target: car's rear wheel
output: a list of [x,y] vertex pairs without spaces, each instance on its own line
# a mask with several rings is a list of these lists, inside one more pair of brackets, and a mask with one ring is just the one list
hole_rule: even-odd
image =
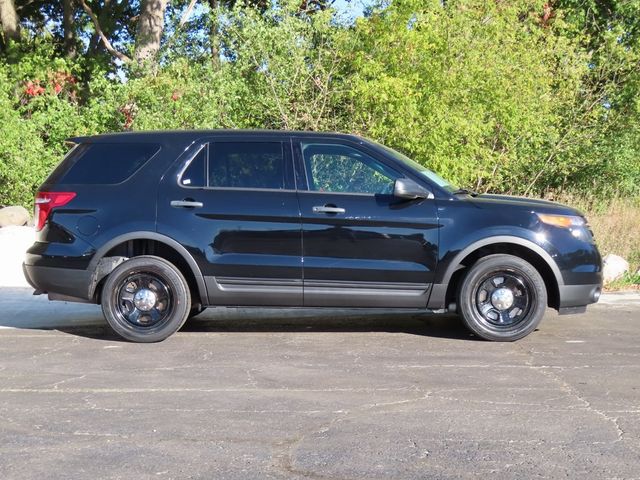
[[547,302],[547,293],[543,278],[531,264],[516,256],[504,254],[497,254],[487,256],[479,260],[471,267],[460,285],[458,297],[458,306],[464,322],[471,331],[483,339],[495,341],[513,341],[522,338],[535,330],[545,313]]
[[141,256],[127,260],[114,269],[107,278],[102,291],[102,310],[107,321],[114,331],[127,340],[138,342],[157,342],[165,339],[177,331],[186,321],[191,309],[191,299],[188,284],[181,272],[171,263],[161,258],[152,256]]

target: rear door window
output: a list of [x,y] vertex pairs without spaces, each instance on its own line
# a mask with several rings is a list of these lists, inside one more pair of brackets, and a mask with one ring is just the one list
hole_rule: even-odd
[[211,151],[209,165],[209,187],[218,187],[254,189],[285,189],[285,160],[281,142],[215,142]]
[[229,188],[246,189],[267,189],[280,190],[293,188],[293,170],[290,151],[285,148],[282,142],[269,141],[245,142],[227,142],[221,141],[208,144],[201,147],[186,167],[179,180],[180,185],[187,187]]
[[81,184],[118,184],[128,179],[137,171],[152,157],[160,150],[160,146],[156,144],[144,143],[87,143],[76,146],[50,176],[46,183]]

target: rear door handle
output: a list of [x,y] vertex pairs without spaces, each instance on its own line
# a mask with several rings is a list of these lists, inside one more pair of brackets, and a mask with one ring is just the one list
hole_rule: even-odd
[[174,200],[170,202],[171,207],[182,208],[201,208],[203,207],[203,203],[198,201],[188,200]]
[[315,213],[328,213],[333,214],[344,213],[347,211],[343,208],[332,206],[314,206],[311,210]]

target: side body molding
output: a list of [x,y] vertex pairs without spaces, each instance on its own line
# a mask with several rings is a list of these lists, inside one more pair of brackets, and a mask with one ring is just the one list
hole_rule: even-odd
[[443,273],[437,277],[438,281],[433,286],[428,305],[428,309],[439,309],[446,308],[445,299],[450,280],[462,261],[470,254],[482,247],[495,244],[511,244],[526,248],[540,256],[552,271],[559,288],[565,284],[561,273],[557,265],[551,256],[539,245],[527,239],[521,237],[506,235],[497,235],[483,238],[474,242],[463,249],[448,263]]
[[[93,298],[97,284],[101,279],[98,274],[100,271],[100,264],[104,257],[111,249],[120,244],[132,240],[151,240],[160,242],[165,244],[176,250],[181,257],[187,262],[195,278],[197,285],[200,297],[204,302],[208,298],[206,286],[205,282],[199,267],[190,253],[178,242],[171,238],[156,232],[146,231],[137,231],[118,236],[112,239],[99,248],[89,264],[88,270],[92,273],[92,281],[89,287],[89,299]],[[118,264],[116,262],[114,267]]]

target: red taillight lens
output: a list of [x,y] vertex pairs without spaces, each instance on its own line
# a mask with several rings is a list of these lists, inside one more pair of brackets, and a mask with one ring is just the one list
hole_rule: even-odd
[[76,192],[40,192],[36,195],[35,202],[35,208],[34,217],[36,221],[36,231],[42,230],[53,208],[63,206],[70,202],[76,195]]

